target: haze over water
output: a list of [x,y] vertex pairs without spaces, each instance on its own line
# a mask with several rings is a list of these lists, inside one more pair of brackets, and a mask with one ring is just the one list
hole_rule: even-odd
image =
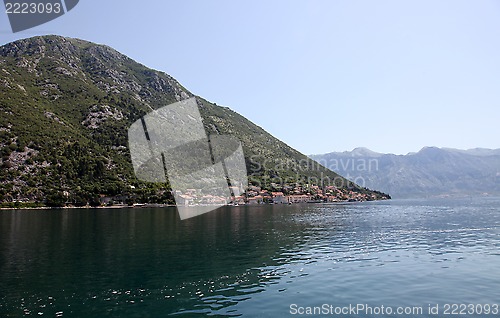
[[[429,304],[439,305],[442,315],[445,304],[499,304],[500,297],[500,198],[466,198],[468,199],[405,200],[335,205],[331,204],[275,205],[228,207],[181,222],[175,209],[99,209],[16,211],[0,211],[0,317],[166,317],[172,314],[183,317],[207,316],[292,317],[291,308],[328,305],[341,306],[364,304],[371,306],[422,307],[424,312],[419,317],[437,317],[427,313]],[[341,317],[365,317],[370,315],[360,313]],[[418,317],[413,315],[393,315],[403,317]]]

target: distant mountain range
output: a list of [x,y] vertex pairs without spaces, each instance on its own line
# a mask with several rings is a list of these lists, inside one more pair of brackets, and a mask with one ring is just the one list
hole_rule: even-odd
[[343,176],[363,186],[377,189],[390,194],[394,198],[426,197],[456,195],[500,195],[500,149],[488,149],[480,148],[465,150],[448,148],[426,147],[418,152],[405,155],[399,155],[378,153],[365,148],[357,148],[352,151],[336,152],[320,155],[309,156]]
[[308,157],[275,138],[260,127],[228,108],[219,106],[193,94],[165,73],[147,68],[109,47],[81,40],[54,36],[44,36],[21,40],[0,47],[0,203],[26,201],[57,205],[67,202],[77,205],[98,202],[100,196],[127,196],[139,202],[172,203],[169,184],[143,183],[135,178],[128,147],[127,130],[131,124],[153,110],[181,100],[195,97],[207,134],[228,134],[236,137],[242,142],[250,183],[274,191],[274,184],[307,184],[327,176],[339,187],[362,193],[373,193],[346,180],[326,168],[315,165],[313,170],[300,167],[313,162]]

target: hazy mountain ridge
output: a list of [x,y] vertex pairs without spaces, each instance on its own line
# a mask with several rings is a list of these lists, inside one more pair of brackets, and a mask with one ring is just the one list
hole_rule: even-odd
[[500,194],[500,149],[487,149],[479,148],[464,150],[448,148],[425,147],[418,152],[405,155],[383,154],[373,152],[364,148],[357,148],[350,152],[334,152],[322,155],[311,155],[310,157],[329,167],[336,172],[356,182],[369,188],[376,188],[388,193],[395,198],[450,195],[470,195],[489,194],[496,195]]
[[[167,184],[147,184],[138,181],[133,174],[127,140],[127,128],[134,122],[152,110],[191,97],[195,97],[201,112],[208,134],[232,134],[242,141],[247,166],[252,182],[268,187],[272,181],[278,179],[292,181],[327,176],[345,186],[352,186],[355,191],[368,191],[348,182],[324,167],[313,169],[300,169],[300,164],[309,160],[306,156],[273,137],[260,127],[226,107],[220,107],[192,94],[169,75],[147,68],[109,47],[77,39],[72,39],[56,36],[46,36],[20,40],[0,47],[0,141],[1,160],[0,187],[0,201],[25,200],[41,201],[47,198],[61,201],[63,196],[71,202],[84,203],[97,200],[100,194],[111,195],[132,194],[140,201],[161,202],[172,201]],[[295,168],[279,170],[275,168],[283,161],[296,163]]]

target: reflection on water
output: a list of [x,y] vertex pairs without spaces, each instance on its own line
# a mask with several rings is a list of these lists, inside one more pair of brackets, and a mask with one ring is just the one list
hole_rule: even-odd
[[464,199],[459,201],[399,201],[336,205],[314,205],[228,207],[181,222],[174,208],[108,210],[0,211],[0,316],[15,317],[34,315],[65,317],[163,317],[173,315],[190,317],[212,315],[217,316],[274,317],[290,316],[290,303],[302,306],[320,306],[325,303],[337,306],[361,303],[389,306],[426,306],[438,303],[493,303],[500,300],[500,199]]

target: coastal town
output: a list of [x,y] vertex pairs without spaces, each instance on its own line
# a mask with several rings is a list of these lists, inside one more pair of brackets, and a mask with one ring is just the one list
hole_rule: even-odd
[[[232,194],[241,193],[241,195],[232,195],[230,201],[221,196],[203,195],[200,189],[188,189],[183,193],[177,193],[176,198],[177,205],[181,206],[204,205],[247,205],[270,204],[285,204],[335,202],[355,202],[372,201],[377,199],[376,195],[372,193],[362,193],[344,188],[338,188],[334,186],[321,187],[314,185],[309,185],[303,186],[296,184],[281,187],[280,191],[270,191],[257,186],[249,186],[247,190],[243,192],[240,187],[230,187]],[[275,184],[273,188],[279,188]]]
[[246,205],[277,204],[324,203],[347,202],[359,202],[390,199],[390,196],[385,195],[377,196],[377,192],[367,191],[360,191],[360,189],[330,186],[321,186],[297,183],[282,185],[272,183],[268,190],[255,185],[250,185],[246,189],[241,185],[237,187],[229,187],[229,195],[225,196],[221,195],[208,194],[204,189],[187,189],[183,191],[171,191],[167,189],[157,189],[156,195],[165,198],[162,202],[146,200],[134,194],[135,186],[131,185],[130,192],[111,196],[101,193],[96,200],[79,203],[73,199],[73,195],[68,191],[64,191],[60,194],[61,199],[59,205],[48,205],[41,202],[36,202],[30,197],[14,199],[0,208],[14,208],[73,207],[148,207],[177,206],[229,205],[236,206]]

